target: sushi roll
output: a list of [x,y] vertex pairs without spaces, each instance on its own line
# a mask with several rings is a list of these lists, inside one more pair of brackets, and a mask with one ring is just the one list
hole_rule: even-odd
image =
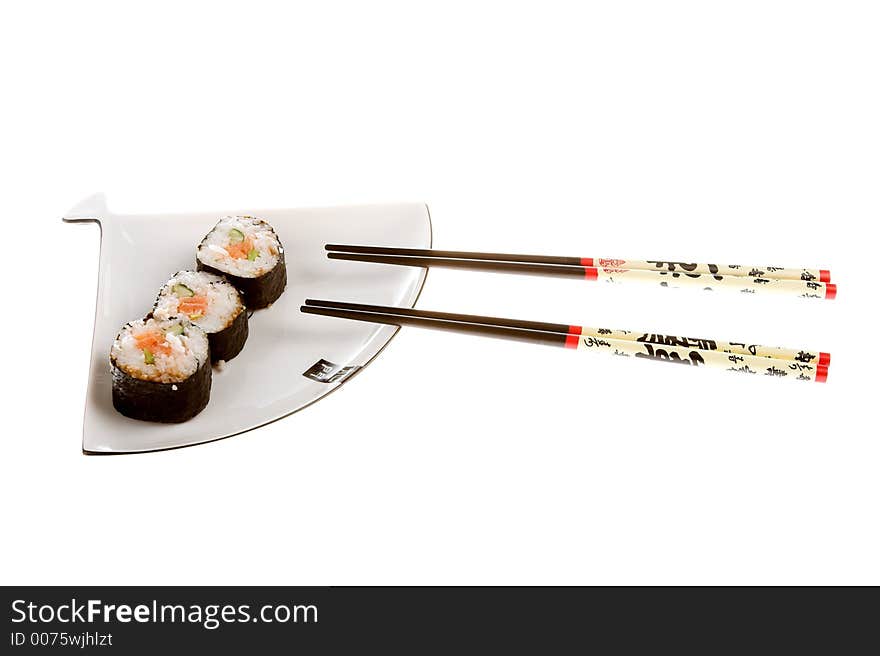
[[207,333],[184,317],[172,317],[164,320],[149,317],[145,319],[131,322],[124,326],[112,344],[110,355],[112,374],[112,400],[114,408],[122,414],[133,419],[169,423],[183,422],[193,417],[206,407],[210,396],[212,376]]
[[159,292],[152,314],[157,319],[164,320],[179,315],[184,315],[208,334],[211,362],[229,361],[241,351],[248,337],[248,317],[240,292],[223,277],[208,272],[180,271],[168,280]]
[[285,289],[287,277],[283,246],[271,225],[264,220],[250,216],[228,216],[221,219],[202,241],[197,250],[197,270],[226,276],[242,293],[247,307],[251,309],[265,308],[277,300]]

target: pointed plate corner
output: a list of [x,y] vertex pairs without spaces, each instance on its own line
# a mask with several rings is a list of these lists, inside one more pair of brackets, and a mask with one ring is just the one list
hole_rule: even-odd
[[[387,305],[414,306],[424,283],[427,269],[386,266],[329,260],[325,255],[325,243],[360,243],[429,249],[433,239],[428,206],[416,203],[304,209],[284,209],[156,215],[110,215],[102,193],[77,204],[63,220],[102,222],[99,280],[82,447],[85,454],[136,453],[190,446],[240,434],[294,413],[327,395],[372,361],[397,332],[397,327],[343,321],[301,313],[298,309],[307,296]],[[112,408],[108,354],[112,341],[123,323],[146,315],[161,284],[176,271],[194,267],[196,245],[221,215],[251,213],[272,222],[285,247],[289,283],[285,292],[271,308],[254,313],[250,321],[250,335],[243,351],[221,371],[215,370],[210,404],[201,414],[186,423],[173,425],[134,421],[119,414]]]

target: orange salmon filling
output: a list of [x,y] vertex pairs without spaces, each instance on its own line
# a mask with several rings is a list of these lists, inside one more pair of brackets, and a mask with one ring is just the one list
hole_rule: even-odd
[[154,331],[147,331],[136,334],[133,334],[137,347],[142,350],[146,349],[153,353],[160,353],[164,355],[169,355],[172,351],[172,347],[167,343],[164,332]]
[[253,240],[249,237],[247,237],[239,243],[230,243],[226,248],[227,251],[232,259],[245,259],[254,247]]
[[183,313],[191,317],[196,317],[203,316],[206,312],[208,308],[208,300],[206,296],[195,296],[181,298],[179,301],[178,310]]

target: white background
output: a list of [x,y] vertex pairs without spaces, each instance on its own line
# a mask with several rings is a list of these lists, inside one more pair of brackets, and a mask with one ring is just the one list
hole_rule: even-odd
[[[876,252],[880,163],[880,22],[873,2],[637,3],[179,3],[59,2],[5,3],[0,11],[0,157],[7,301],[2,305],[3,425],[0,458],[0,579],[6,584],[439,584],[880,583],[880,446],[877,429]],[[99,246],[96,227],[61,225],[62,213],[93,191],[106,191],[112,210],[126,213],[422,200],[430,204],[438,248],[830,267],[841,289],[837,302],[815,302],[599,287],[571,281],[432,270],[419,307],[733,339],[832,351],[831,377],[827,386],[742,377],[406,328],[356,381],[302,413],[239,437],[193,448],[139,456],[87,457],[79,452]]]

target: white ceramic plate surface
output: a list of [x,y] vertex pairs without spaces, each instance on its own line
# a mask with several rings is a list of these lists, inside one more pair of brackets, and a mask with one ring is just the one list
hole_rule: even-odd
[[[101,250],[96,311],[83,434],[84,453],[132,453],[188,446],[239,434],[291,414],[336,389],[375,357],[395,334],[398,328],[303,314],[299,309],[306,297],[413,307],[425,281],[426,269],[328,260],[323,246],[327,243],[368,244],[430,249],[432,239],[429,212],[424,204],[396,204],[306,209],[246,209],[200,213],[145,215],[115,215],[108,211],[103,194],[81,202],[63,217],[68,222],[99,222],[101,229]],[[116,412],[112,406],[109,349],[122,324],[147,314],[161,285],[176,271],[195,267],[196,245],[220,217],[229,214],[251,214],[268,220],[275,228],[285,248],[289,285],[273,307],[255,312],[250,319],[250,335],[242,352],[220,370],[215,367],[210,404],[201,414],[182,424],[157,424],[129,419]],[[302,375],[310,369],[317,380]]]

